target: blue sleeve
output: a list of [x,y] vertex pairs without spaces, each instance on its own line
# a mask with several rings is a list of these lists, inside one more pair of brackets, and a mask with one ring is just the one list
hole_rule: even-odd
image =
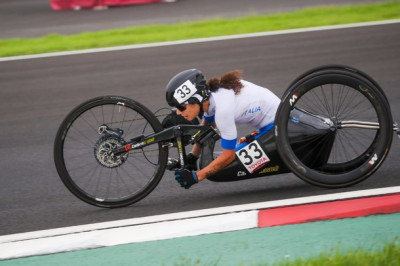
[[211,123],[215,121],[215,116],[214,115],[209,117],[210,116],[206,116],[204,115],[203,117],[205,121]]
[[222,138],[221,139],[221,147],[224,149],[229,150],[233,150],[235,149],[237,140],[235,139],[229,140]]

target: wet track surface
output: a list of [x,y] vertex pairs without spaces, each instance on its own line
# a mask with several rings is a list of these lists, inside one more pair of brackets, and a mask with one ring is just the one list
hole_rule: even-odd
[[367,180],[350,188],[333,190],[318,188],[305,183],[291,174],[230,183],[215,183],[205,181],[187,190],[180,188],[170,172],[166,172],[158,187],[145,199],[132,206],[121,209],[108,210],[90,206],[74,197],[63,185],[55,170],[52,153],[54,137],[61,121],[72,108],[90,97],[112,94],[126,96],[141,102],[154,111],[165,106],[164,89],[167,82],[177,72],[188,68],[197,67],[210,77],[232,69],[243,69],[245,79],[267,87],[281,97],[289,83],[299,75],[312,67],[330,63],[347,64],[361,69],[377,80],[387,94],[395,121],[400,121],[400,93],[398,89],[400,82],[400,24],[386,25],[245,39],[112,52],[4,62],[0,62],[0,109],[1,113],[0,162],[1,171],[0,180],[0,235],[145,216],[224,206],[339,192],[400,185],[398,174],[400,167],[398,163],[400,140],[394,137],[391,151],[380,169]]

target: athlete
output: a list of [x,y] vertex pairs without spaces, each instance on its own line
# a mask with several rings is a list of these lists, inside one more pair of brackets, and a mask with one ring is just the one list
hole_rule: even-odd
[[183,116],[187,121],[192,121],[198,116],[204,113],[202,121],[202,125],[211,125],[219,129],[221,136],[221,140],[222,154],[205,167],[197,172],[192,170],[197,170],[196,162],[200,155],[201,151],[201,147],[195,144],[191,152],[187,156],[187,160],[190,166],[186,169],[180,169],[175,171],[175,178],[180,185],[187,189],[193,185],[213,175],[235,160],[235,149],[237,142],[237,124],[247,124],[262,132],[265,128],[270,127],[274,120],[277,109],[280,103],[280,99],[269,90],[249,82],[241,79],[242,72],[238,70],[231,71],[224,74],[219,78],[212,78],[207,81],[202,73],[196,69],[191,69],[180,72],[171,79],[166,88],[166,98],[169,105],[176,108],[176,114]]

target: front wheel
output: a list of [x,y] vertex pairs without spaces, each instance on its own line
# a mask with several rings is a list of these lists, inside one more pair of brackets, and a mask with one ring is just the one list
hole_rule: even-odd
[[285,93],[275,119],[275,136],[278,150],[282,159],[292,172],[304,180],[312,184],[323,187],[344,187],[352,185],[365,179],[378,169],[386,157],[390,148],[393,134],[393,122],[388,102],[382,90],[371,79],[351,68],[324,67],[315,71],[308,72],[293,82]]
[[94,98],[83,103],[74,109],[61,124],[56,136],[54,148],[54,157],[57,170],[62,181],[71,192],[80,199],[95,206],[111,208],[127,206],[144,198],[155,188],[161,179],[165,170],[168,156],[168,149],[163,147],[163,143],[155,143],[139,150],[135,150],[115,157],[110,151],[124,145],[133,138],[161,131],[163,128],[160,123],[150,110],[136,101],[122,97],[107,96]]

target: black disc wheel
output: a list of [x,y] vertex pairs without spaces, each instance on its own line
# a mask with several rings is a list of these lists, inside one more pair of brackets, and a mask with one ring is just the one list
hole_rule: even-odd
[[95,206],[112,208],[130,205],[144,198],[157,186],[164,173],[168,156],[168,148],[163,147],[163,143],[155,143],[138,150],[131,151],[118,156],[113,155],[111,151],[124,145],[133,138],[161,131],[163,128],[157,118],[145,107],[136,101],[122,97],[107,96],[92,99],[81,104],[72,111],[61,124],[55,139],[54,152],[55,165],[62,181],[71,192],[80,199]]
[[304,180],[312,184],[323,187],[344,187],[360,182],[376,171],[384,160],[390,148],[393,134],[393,124],[389,104],[383,92],[371,78],[350,68],[341,68],[336,66],[331,68],[326,67],[308,72],[293,82],[285,93],[275,119],[275,135],[277,148],[282,159],[292,172]]

